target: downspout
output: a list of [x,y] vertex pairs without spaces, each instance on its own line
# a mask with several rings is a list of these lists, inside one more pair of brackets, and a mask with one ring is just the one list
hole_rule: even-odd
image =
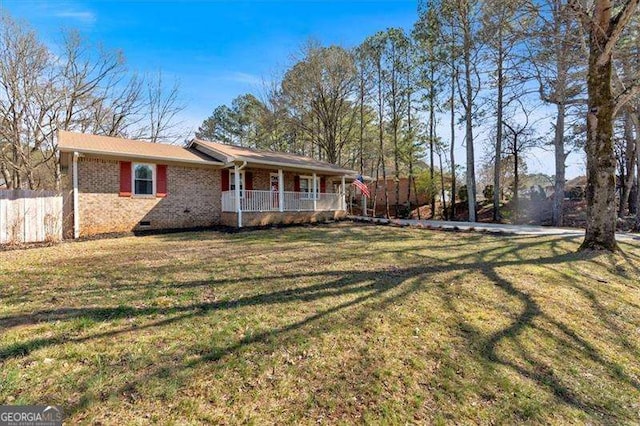
[[79,155],[78,152],[74,152],[73,155],[72,173],[73,189],[73,227],[74,239],[78,239],[80,235],[79,206],[78,181],[78,159]]
[[[241,166],[234,165],[234,176],[235,194],[236,202],[237,220],[237,224],[238,228],[242,228],[242,217],[240,185],[240,171],[246,167],[247,163],[245,160]],[[243,190],[246,191],[246,183],[245,181]]]

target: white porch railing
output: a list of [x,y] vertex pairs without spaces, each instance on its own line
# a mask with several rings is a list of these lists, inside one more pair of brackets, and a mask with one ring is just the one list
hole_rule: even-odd
[[[279,193],[274,191],[254,190],[244,190],[240,199],[240,209],[245,212],[280,211],[280,206]],[[283,202],[283,211],[314,211],[314,203],[313,194],[309,193],[285,191]],[[315,211],[333,211],[342,210],[345,208],[344,197],[341,193],[318,193],[315,205]],[[224,191],[222,194],[222,211],[227,212],[235,212],[236,208],[235,191]]]

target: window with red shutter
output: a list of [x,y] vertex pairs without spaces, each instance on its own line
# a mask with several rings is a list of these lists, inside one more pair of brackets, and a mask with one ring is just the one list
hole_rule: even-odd
[[298,175],[294,176],[294,191],[296,192],[300,192],[300,176],[296,176]]
[[321,177],[320,180],[320,193],[326,193],[326,181],[325,177]]

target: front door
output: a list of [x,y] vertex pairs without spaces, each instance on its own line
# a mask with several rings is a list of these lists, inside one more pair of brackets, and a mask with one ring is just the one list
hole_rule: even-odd
[[270,193],[271,204],[271,208],[277,210],[279,209],[279,179],[278,174],[274,173],[270,173],[270,187],[271,195]]

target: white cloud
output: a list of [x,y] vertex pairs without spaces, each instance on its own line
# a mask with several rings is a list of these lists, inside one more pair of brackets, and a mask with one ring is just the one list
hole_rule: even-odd
[[252,85],[257,86],[263,84],[263,79],[260,77],[252,74],[241,72],[232,72],[225,78],[228,80],[244,84]]
[[96,21],[96,17],[94,13],[90,11],[66,10],[54,13],[54,16],[67,19],[75,20],[84,24],[92,24]]

